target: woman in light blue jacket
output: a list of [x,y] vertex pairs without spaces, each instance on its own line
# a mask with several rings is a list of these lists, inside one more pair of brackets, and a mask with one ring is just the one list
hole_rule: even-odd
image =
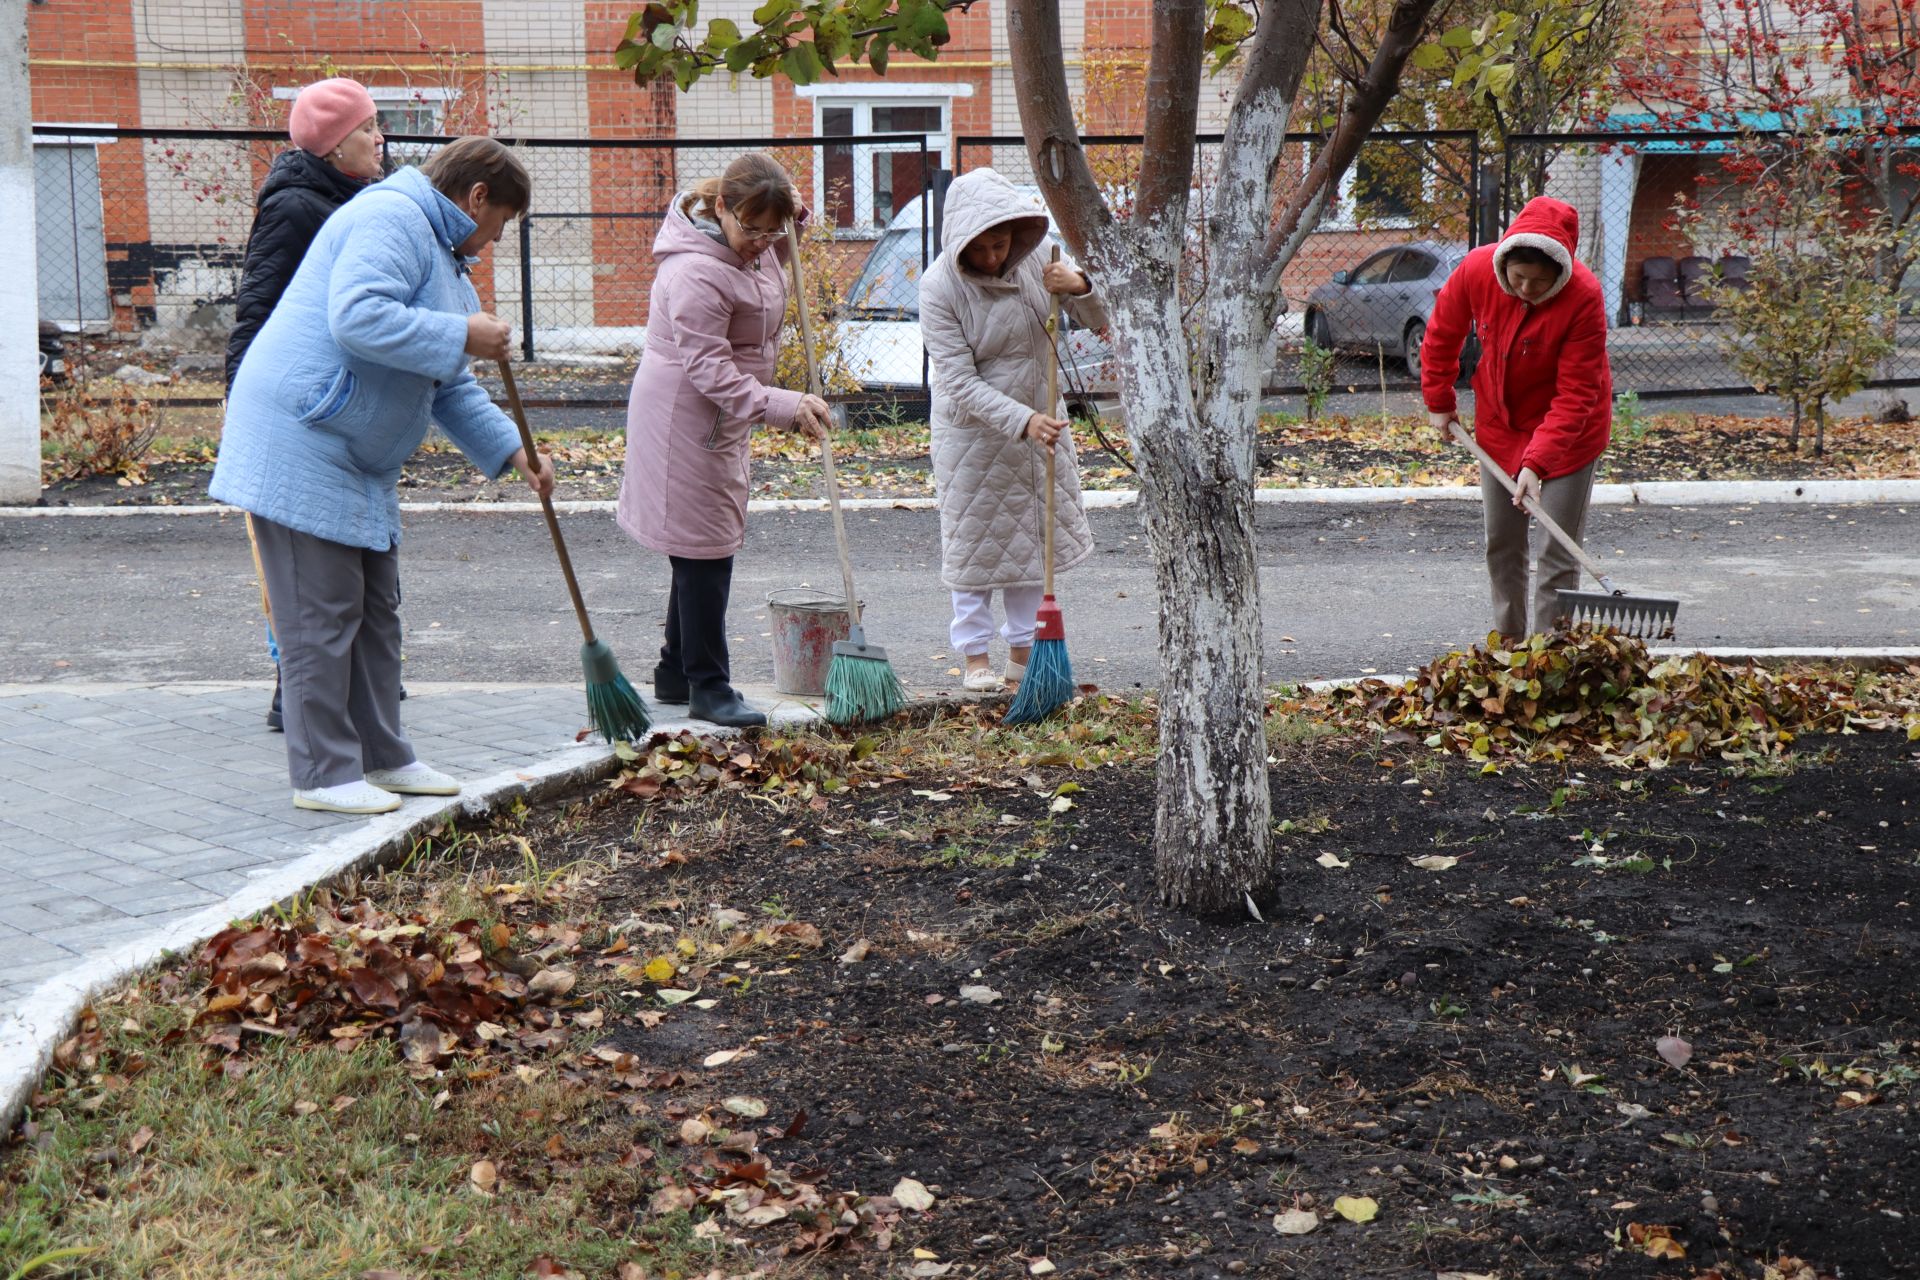
[[551,493],[553,474],[545,455],[527,458],[514,426],[472,376],[469,361],[506,359],[511,327],[479,309],[468,266],[530,203],[530,179],[513,153],[489,138],[465,138],[446,146],[422,169],[403,169],[350,200],[327,220],[278,304],[247,351],[233,384],[210,496],[252,513],[280,647],[286,744],[296,807],[346,813],[375,813],[397,808],[402,794],[457,795],[458,783],[418,761],[399,724],[400,632],[398,616],[399,471],[434,423],[490,478],[517,467],[537,493]]

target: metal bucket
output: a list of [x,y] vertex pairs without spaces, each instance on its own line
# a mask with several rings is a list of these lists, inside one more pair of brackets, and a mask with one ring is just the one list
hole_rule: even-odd
[[776,590],[767,595],[773,650],[774,683],[777,693],[816,697],[824,696],[834,643],[848,638],[849,626],[844,599],[813,587],[801,587]]

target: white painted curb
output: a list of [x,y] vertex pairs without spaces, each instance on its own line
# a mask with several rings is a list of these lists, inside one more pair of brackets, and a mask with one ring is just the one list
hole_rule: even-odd
[[[577,746],[536,764],[509,769],[466,784],[462,795],[452,799],[412,798],[391,814],[377,815],[188,917],[136,937],[79,963],[73,971],[41,982],[12,1012],[0,1017],[0,1132],[10,1131],[41,1080],[59,1043],[71,1033],[80,1013],[95,995],[171,954],[191,950],[238,919],[254,915],[343,873],[383,865],[404,856],[420,836],[442,819],[482,815],[515,798],[539,800],[602,778],[617,769],[617,758],[609,745]],[[733,736],[737,731],[681,718],[656,721],[653,731],[672,733],[691,726],[710,736]],[[805,704],[791,704],[770,710],[770,725],[791,725],[820,718]],[[88,692],[109,692],[118,686],[90,686]]]
[[[1733,481],[1685,481],[1595,485],[1591,500],[1593,505],[1706,506],[1761,504],[1826,505],[1920,503],[1920,479],[1877,480]],[[1430,501],[1481,501],[1481,489],[1473,486],[1401,486],[1395,487],[1255,489],[1257,504],[1332,504],[1365,505]],[[239,509],[220,504],[168,505],[0,507],[0,518],[195,516],[235,516]],[[538,503],[517,501],[405,502],[399,507],[404,514],[538,514],[542,508]],[[937,500],[923,497],[844,499],[841,506],[848,510],[933,510]],[[755,499],[748,502],[749,513],[826,511],[825,499]],[[1083,490],[1084,505],[1089,509],[1114,509],[1138,504],[1138,490]],[[556,500],[555,511],[568,515],[613,514],[617,504],[612,500]]]

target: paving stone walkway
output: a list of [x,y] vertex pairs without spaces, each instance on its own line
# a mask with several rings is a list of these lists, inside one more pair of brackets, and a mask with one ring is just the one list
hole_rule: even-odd
[[[221,684],[0,686],[0,1019],[42,981],[73,969],[86,959],[218,903],[253,880],[368,826],[370,819],[299,811],[292,806],[282,738],[263,724],[270,686],[239,682]],[[465,781],[528,767],[572,750],[587,715],[579,687],[410,684],[402,719],[421,759]],[[758,706],[775,707],[771,691],[748,689]],[[421,798],[407,804],[427,810],[446,801]],[[665,710],[653,709],[657,727],[670,727]],[[780,709],[801,710],[789,699]]]

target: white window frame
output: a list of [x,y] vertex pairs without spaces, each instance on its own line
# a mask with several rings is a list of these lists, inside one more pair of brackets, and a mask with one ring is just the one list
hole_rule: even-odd
[[[903,143],[860,145],[852,141],[873,134],[872,115],[874,108],[938,106],[941,112],[940,128],[925,135],[930,166],[949,168],[949,142],[953,128],[952,99],[971,97],[975,88],[969,83],[905,82],[895,84],[861,83],[802,86],[795,91],[801,98],[814,100],[813,133],[824,139],[824,111],[829,108],[853,108],[853,131],[850,135],[854,189],[850,194],[857,219],[852,226],[834,229],[835,238],[872,239],[887,229],[864,220],[873,208],[872,158],[879,153],[918,151],[915,145]],[[825,162],[814,165],[813,208],[826,208]]]

